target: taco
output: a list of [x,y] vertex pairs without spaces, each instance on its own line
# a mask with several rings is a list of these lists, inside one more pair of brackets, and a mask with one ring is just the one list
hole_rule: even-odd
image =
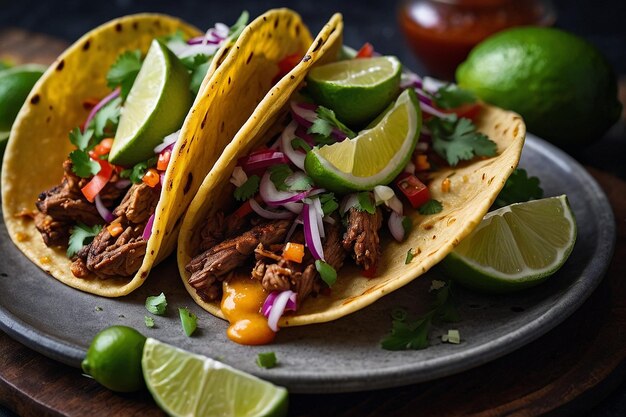
[[[139,14],[113,20],[87,33],[59,57],[35,86],[15,122],[4,159],[2,175],[2,197],[4,220],[10,236],[22,252],[45,271],[67,285],[97,295],[115,297],[127,294],[142,284],[152,268],[173,250],[184,211],[204,178],[224,148],[285,70],[279,65],[288,57],[302,53],[311,42],[311,36],[298,15],[286,8],[267,12],[246,26],[247,12],[232,28],[219,23],[205,33],[173,17],[155,14]],[[137,128],[137,113],[145,118]],[[275,27],[280,27],[281,36],[274,36]]]
[[[269,93],[229,145],[202,184],[183,221],[178,244],[179,271],[187,289],[196,302],[213,315],[230,320],[228,338],[242,344],[270,343],[280,326],[297,326],[334,320],[358,310],[419,277],[444,258],[481,221],[519,160],[526,130],[520,115],[472,101],[453,85],[426,86],[423,80],[405,69],[384,111],[346,126],[332,110],[319,105],[309,76],[319,69],[328,73],[341,54],[341,17],[336,15],[318,36],[307,53],[311,60],[304,60],[274,87],[282,89],[280,95]],[[341,170],[319,172],[312,156],[333,143],[365,139],[374,141],[383,130],[399,131],[397,121],[405,120],[407,138],[400,149],[398,163],[386,175],[386,182],[372,183],[352,172],[354,184],[339,183],[330,178]],[[375,56],[367,45],[356,55],[363,73],[374,70],[382,58]],[[461,101],[446,111],[434,106],[452,95]],[[454,135],[459,135],[463,144],[473,143],[472,151],[453,149]],[[350,130],[365,126],[353,140]],[[423,112],[424,126],[420,129]]]

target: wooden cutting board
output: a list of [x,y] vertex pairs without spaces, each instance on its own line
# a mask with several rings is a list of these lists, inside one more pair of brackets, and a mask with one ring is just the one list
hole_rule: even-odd
[[[623,362],[626,356],[626,257],[626,182],[606,173],[590,168],[590,172],[606,192],[613,208],[618,225],[616,252],[605,280],[585,304],[573,315],[550,333],[513,353],[488,364],[463,373],[434,381],[398,388],[368,392],[328,395],[290,395],[290,416],[392,416],[401,417],[418,415],[447,417],[460,416],[492,417],[501,416],[533,416],[546,413],[567,416],[581,413],[596,404],[624,378]],[[82,416],[87,415],[110,416],[164,416],[147,392],[123,395],[114,393],[82,375],[80,371],[49,359],[27,348],[0,332],[0,401],[23,417],[54,415]],[[67,46],[64,42],[16,30],[0,30],[0,58],[9,58],[17,62],[49,63]]]

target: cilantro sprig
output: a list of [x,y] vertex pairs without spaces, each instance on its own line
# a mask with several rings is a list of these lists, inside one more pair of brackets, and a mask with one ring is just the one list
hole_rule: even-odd
[[450,109],[459,107],[465,104],[471,104],[476,102],[476,97],[472,92],[460,88],[454,84],[446,84],[438,89],[435,93],[431,94],[434,104],[441,109]]
[[429,346],[429,335],[433,322],[455,322],[460,320],[453,300],[450,283],[444,283],[446,284],[434,290],[435,296],[435,300],[426,314],[411,320],[407,311],[401,308],[395,309],[392,313],[392,328],[390,334],[385,337],[381,342],[381,348],[388,350],[406,350],[410,349],[417,350],[424,349]]
[[485,135],[477,131],[476,127],[470,119],[464,118],[458,118],[454,113],[445,118],[440,118],[434,117],[426,123],[432,134],[433,144],[433,148],[437,154],[446,160],[450,166],[455,166],[462,160],[470,160],[476,156],[492,156],[496,155],[497,149],[497,145]]
[[156,165],[158,159],[159,158],[155,156],[145,161],[140,162],[135,165],[131,168],[124,169],[120,173],[120,178],[128,178],[132,183],[137,184],[142,182],[142,178],[147,170],[152,167]]
[[190,89],[195,96],[198,92],[204,78],[208,70],[214,55],[198,54],[192,56],[186,57],[180,60],[189,71],[191,75]]
[[141,50],[136,50],[132,51],[127,51],[118,56],[116,60],[109,70],[106,77],[108,87],[112,89],[120,87],[120,94],[123,100],[126,98],[138,74],[142,64],[141,54]]
[[354,132],[344,124],[338,120],[333,110],[327,108],[323,106],[319,106],[316,111],[317,115],[316,119],[308,130],[308,132],[317,135],[316,140],[323,142],[329,143],[328,140],[332,133],[333,128],[337,128],[347,135],[350,139],[356,137],[356,133]]
[[234,196],[237,201],[244,201],[254,196],[254,194],[258,191],[260,182],[260,177],[257,175],[251,175],[246,182],[241,185],[242,186],[236,188],[234,192]]
[[69,242],[66,254],[68,258],[72,258],[86,245],[92,242],[94,237],[102,230],[103,225],[95,225],[90,227],[80,222],[71,228]]
[[367,191],[364,191],[357,194],[357,204],[354,206],[356,210],[360,211],[364,211],[370,214],[375,214],[376,210],[375,204],[372,200],[371,193]]
[[536,177],[529,177],[526,171],[523,169],[518,168],[510,175],[501,191],[498,195],[492,207],[494,209],[503,207],[514,203],[525,202],[530,200],[543,198],[543,190],[540,185],[540,180]]

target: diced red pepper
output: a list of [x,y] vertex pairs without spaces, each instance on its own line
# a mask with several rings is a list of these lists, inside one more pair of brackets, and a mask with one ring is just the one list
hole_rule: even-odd
[[171,151],[169,150],[165,150],[159,154],[158,160],[156,168],[160,171],[164,171],[166,170],[170,160],[171,156]]
[[238,217],[243,219],[244,218],[253,211],[251,206],[249,202],[249,200],[248,200],[238,208],[234,213],[234,215]]
[[104,138],[99,144],[94,147],[95,155],[100,156],[107,155],[110,151],[112,147],[113,142],[113,138]]
[[300,63],[303,57],[301,53],[294,53],[286,56],[278,63],[279,71],[273,80],[273,84],[275,84],[283,77],[287,74]]
[[100,165],[101,169],[85,186],[81,188],[82,193],[89,202],[94,202],[95,198],[108,182],[110,180],[113,170],[112,165],[107,161],[95,158],[95,161]]
[[395,179],[395,185],[402,193],[414,208],[418,208],[430,200],[430,193],[428,187],[421,182],[416,176],[405,172]]
[[359,50],[356,55],[356,58],[369,58],[373,56],[374,49],[372,45],[368,42],[366,42]]
[[470,119],[475,122],[480,114],[482,107],[480,103],[476,102],[477,103],[471,103],[465,104],[453,109],[446,109],[441,111],[448,113],[454,113],[460,118],[465,118]]

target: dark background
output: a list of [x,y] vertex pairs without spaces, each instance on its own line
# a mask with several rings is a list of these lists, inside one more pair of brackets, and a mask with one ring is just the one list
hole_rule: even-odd
[[[359,1],[333,0],[262,1],[246,0],[198,1],[188,0],[167,1],[127,0],[74,0],[60,1],[0,0],[0,28],[15,27],[47,34],[72,42],[90,29],[115,17],[138,12],[161,12],[175,15],[205,30],[218,20],[231,25],[243,9],[248,10],[253,17],[260,14],[269,8],[287,6],[299,12],[314,35],[335,11],[343,13],[345,26],[344,35],[345,43],[357,47],[369,41],[381,52],[398,56],[403,63],[417,72],[424,74],[423,68],[409,51],[397,24],[397,11],[402,1],[385,1],[363,0]],[[554,0],[557,16],[556,26],[567,30],[583,37],[599,48],[622,79],[626,76],[626,0]],[[575,150],[574,155],[581,163],[597,167],[626,179],[626,129],[623,122],[594,144],[583,149]],[[626,416],[626,383],[619,388],[589,414],[594,417]],[[0,408],[0,417],[6,412]]]

